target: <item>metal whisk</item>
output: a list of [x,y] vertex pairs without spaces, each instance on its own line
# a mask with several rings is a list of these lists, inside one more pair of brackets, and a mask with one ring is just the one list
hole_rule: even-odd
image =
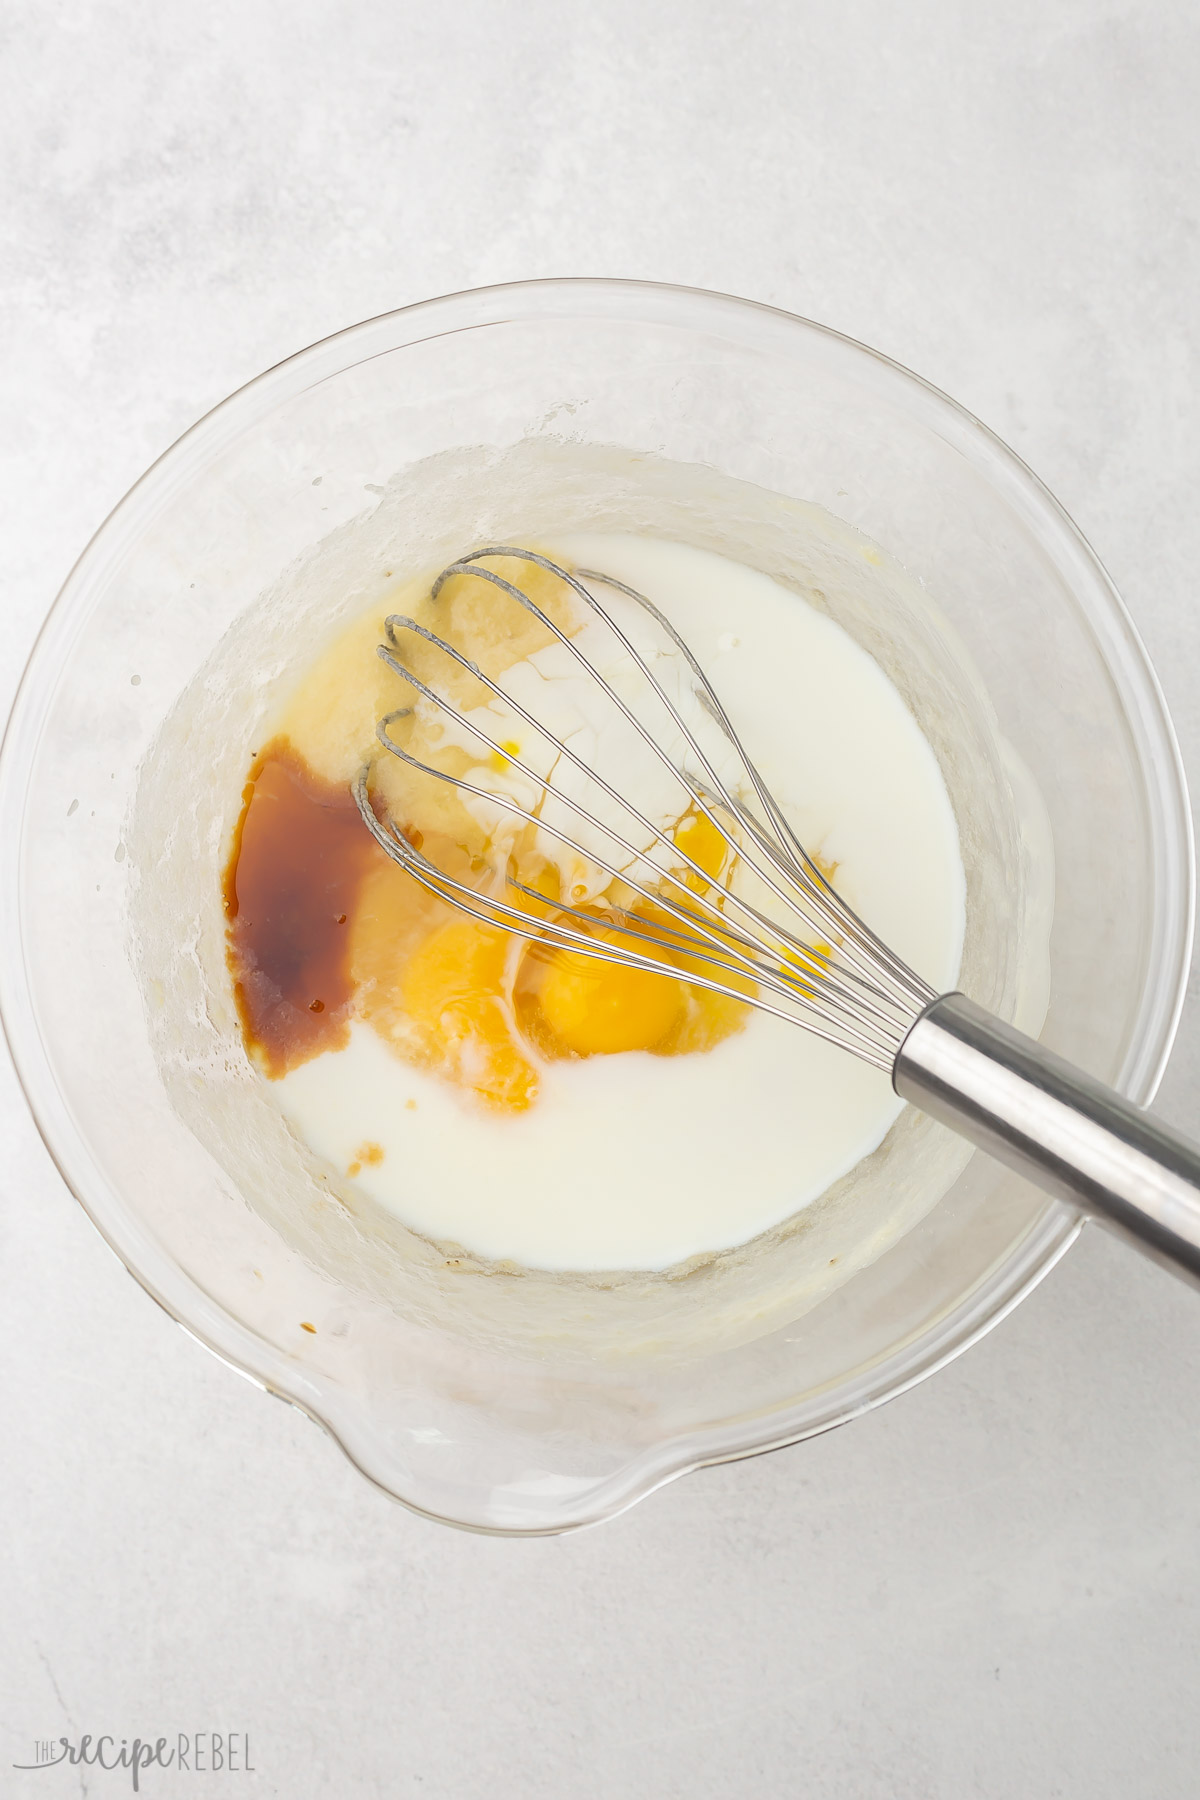
[[[493,545],[449,565],[432,586],[434,602],[452,576],[469,575],[493,584],[541,624],[565,669],[580,671],[612,710],[627,751],[637,749],[648,789],[658,781],[658,804],[619,789],[587,753],[587,733],[560,735],[520,696],[491,678],[452,643],[410,617],[392,615],[378,652],[431,720],[444,719],[458,745],[468,742],[514,779],[487,782],[441,768],[399,745],[392,730],[414,707],[400,706],[377,724],[378,741],[392,756],[512,821],[512,831],[540,831],[630,897],[615,907],[547,898],[509,867],[485,869],[468,884],[438,866],[370,798],[370,768],[360,772],[354,792],[364,822],[387,854],[437,896],[477,919],[553,948],[670,976],[789,1020],[889,1073],[897,1093],[1049,1191],[1117,1228],[1158,1259],[1200,1281],[1200,1148],[957,992],[937,995],[857,916],[799,840],[747,754],[697,660],[659,609],[644,595],[598,570],[570,572],[527,548]],[[531,563],[561,581],[608,634],[604,670],[589,653],[587,632],[564,630],[529,594],[487,563],[499,557]],[[405,649],[420,638],[491,695],[487,708],[464,711],[405,663]],[[678,821],[704,818],[724,852],[719,878],[680,846]],[[519,720],[540,749],[517,754],[502,734],[504,718]],[[628,627],[599,601],[595,589],[624,597]],[[639,648],[637,621],[652,622],[659,641]],[[664,804],[663,776],[674,798]]]

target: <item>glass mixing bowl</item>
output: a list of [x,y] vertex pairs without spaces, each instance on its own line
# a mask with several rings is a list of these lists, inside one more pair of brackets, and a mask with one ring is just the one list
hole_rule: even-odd
[[420,304],[341,332],[261,376],[193,427],[139,482],[90,543],[51,611],[14,706],[0,764],[0,1008],[18,1070],[44,1139],[74,1194],[144,1288],[212,1351],[324,1424],[364,1473],[414,1509],[467,1527],[513,1533],[557,1531],[609,1516],[685,1470],[796,1441],[849,1419],[930,1374],[1000,1319],[1069,1247],[1081,1220],[978,1155],[920,1225],[806,1316],[753,1341],[687,1361],[565,1362],[489,1352],[379,1303],[368,1306],[266,1223],[179,1119],[150,1052],[146,1007],[128,955],[126,824],[139,770],[163,720],[231,623],[315,543],[371,506],[395,473],[437,453],[543,436],[672,459],[817,504],[884,547],[930,593],[984,678],[1000,731],[1039,789],[1053,835],[1055,883],[1045,1040],[1143,1103],[1154,1094],[1183,998],[1193,905],[1189,815],[1177,747],[1156,680],[1118,596],[1086,543],[1038,480],[979,423],[917,377],[834,332],[746,301],[647,284],[558,280],[483,290]]

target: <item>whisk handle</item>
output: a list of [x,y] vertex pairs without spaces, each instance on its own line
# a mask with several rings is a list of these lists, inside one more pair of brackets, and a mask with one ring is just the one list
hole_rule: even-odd
[[1057,1197],[1074,1204],[1131,1239],[1143,1251],[1200,1285],[1200,1147],[1030,1038],[1002,1022],[958,992],[935,1000],[912,1027],[897,1057],[892,1077],[896,1092]]

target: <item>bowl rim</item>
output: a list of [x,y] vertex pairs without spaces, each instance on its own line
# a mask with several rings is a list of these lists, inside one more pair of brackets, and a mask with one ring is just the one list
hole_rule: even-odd
[[[833,328],[774,306],[710,290],[651,281],[565,276],[468,289],[412,303],[341,329],[274,364],[207,411],[160,455],[109,512],[74,563],[34,640],[0,744],[0,845],[21,843],[26,784],[53,689],[57,659],[91,611],[105,568],[186,481],[191,470],[287,399],[352,366],[433,338],[517,318],[599,316],[628,323],[713,328],[725,322],[740,343],[752,334],[766,349],[804,334],[826,354],[851,365],[864,360],[950,441],[989,457],[987,477],[1023,517],[1057,533],[1057,547],[1094,593],[1092,608],[1074,591],[1135,737],[1158,865],[1173,853],[1179,880],[1156,890],[1162,917],[1145,975],[1140,1010],[1117,1088],[1142,1105],[1152,1099],[1168,1059],[1185,1000],[1196,905],[1193,829],[1182,755],[1159,681],[1128,610],[1088,540],[1030,467],[970,411],[901,363]],[[544,1536],[599,1523],[693,1469],[777,1450],[848,1422],[936,1373],[1005,1318],[1049,1272],[1079,1235],[1085,1219],[1071,1208],[1052,1202],[1013,1255],[936,1323],[875,1366],[861,1396],[830,1416],[792,1429],[712,1428],[650,1447],[561,1509],[564,1516],[536,1526],[506,1526],[440,1514],[392,1488],[373,1470],[353,1418],[336,1390],[310,1375],[209,1297],[131,1216],[96,1164],[63,1096],[41,1039],[23,952],[20,855],[0,858],[0,1020],[22,1090],[51,1160],[93,1224],[136,1281],[185,1331],[237,1372],[310,1416],[373,1484],[417,1515],[493,1536]]]

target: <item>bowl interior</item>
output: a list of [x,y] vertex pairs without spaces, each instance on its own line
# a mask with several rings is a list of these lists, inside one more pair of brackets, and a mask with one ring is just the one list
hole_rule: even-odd
[[[163,721],[252,605],[320,557],[344,610],[361,603],[375,574],[355,565],[353,546],[403,532],[449,556],[538,502],[537,470],[556,458],[558,529],[611,517],[703,542],[705,530],[798,583],[787,545],[812,536],[813,507],[880,546],[914,616],[938,620],[909,699],[936,741],[934,691],[957,695],[939,748],[952,790],[1000,795],[979,834],[974,912],[982,944],[969,986],[1064,1053],[1142,1100],[1154,1089],[1178,1014],[1190,932],[1191,862],[1183,779],[1160,695],[1120,603],[1079,535],[1027,471],[975,422],[906,372],[818,327],[740,302],[664,288],[580,281],[484,291],[392,314],[316,346],[235,395],[158,462],[97,535],[64,590],[33,660],[5,743],[0,828],[19,853],[4,868],[3,1017],[37,1119],[68,1181],[132,1270],[198,1337],[327,1424],[367,1473],[412,1506],[482,1530],[549,1531],[606,1515],[684,1467],[794,1439],[849,1417],[930,1371],[998,1317],[1070,1242],[1078,1221],[1002,1170],[943,1141],[944,1195],[893,1247],[798,1318],[781,1295],[773,1325],[655,1355],[652,1325],[635,1356],[538,1354],[456,1327],[439,1300],[364,1289],[329,1249],[338,1201],[314,1191],[303,1218],[272,1213],[269,1185],[234,1179],[185,1123],[189,1103],[245,1077],[211,993],[180,994],[166,969],[133,968],[129,926],[179,847],[190,775],[199,790],[223,755],[244,768],[256,718],[245,706],[161,756]],[[832,551],[825,589],[808,567],[807,583],[902,682],[903,658],[870,598],[856,611]],[[296,616],[281,608],[261,662],[262,703],[297,653]],[[154,1017],[176,1007],[197,1020],[165,1085]],[[155,809],[137,811],[138,782],[157,754],[170,779]],[[198,837],[219,867],[223,819],[212,811]],[[663,470],[694,470],[691,510]],[[660,1318],[695,1309],[676,1292]],[[753,514],[766,494],[774,538]]]

